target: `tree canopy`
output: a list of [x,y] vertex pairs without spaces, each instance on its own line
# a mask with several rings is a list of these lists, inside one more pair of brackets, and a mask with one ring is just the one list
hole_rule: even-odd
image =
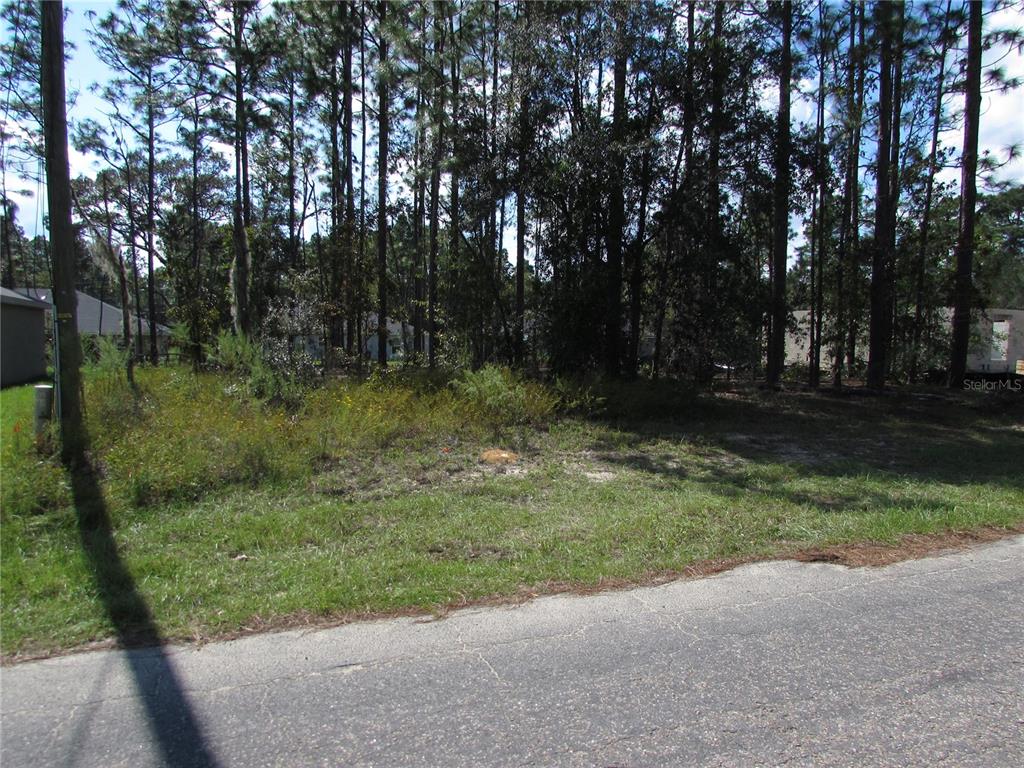
[[[242,2],[227,0],[121,0],[113,10],[91,16],[90,45],[111,76],[94,87],[103,111],[71,127],[72,142],[101,162],[98,173],[73,180],[74,226],[82,243],[83,281],[121,282],[120,300],[150,321],[153,337],[132,339],[139,356],[155,360],[157,322],[177,323],[183,352],[198,365],[218,332],[320,340],[325,366],[365,368],[374,336],[378,363],[387,365],[388,322],[401,326],[402,357],[410,364],[476,366],[495,361],[537,371],[688,377],[703,383],[724,372],[778,381],[792,309],[809,309],[808,383],[867,374],[870,383],[912,379],[949,362],[948,307],[1024,306],[1021,186],[985,184],[1002,158],[982,155],[959,187],[945,170],[972,156],[970,147],[945,141],[962,126],[971,141],[971,106],[983,90],[1015,88],[996,61],[975,74],[982,50],[1021,50],[1021,32],[990,21],[1004,2],[686,2],[674,0],[563,2]],[[46,279],[46,250],[23,237],[6,183],[17,176],[32,179],[42,147],[39,119],[39,4],[17,0],[4,4],[3,259],[5,286]],[[981,177],[977,202],[960,187]]]

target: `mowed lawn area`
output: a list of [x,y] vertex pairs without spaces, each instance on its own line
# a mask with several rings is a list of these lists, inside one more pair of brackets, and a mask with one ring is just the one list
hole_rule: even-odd
[[[494,369],[489,380],[450,385],[441,378],[400,374],[330,382],[287,404],[258,400],[227,375],[167,368],[140,370],[137,394],[110,373],[88,377],[87,399],[94,460],[118,551],[162,638],[200,640],[278,626],[410,611],[437,612],[487,597],[519,597],[559,589],[641,581],[717,559],[766,557],[850,542],[897,542],[903,534],[1021,528],[1024,523],[1024,395],[966,393],[954,399],[901,392],[886,397],[762,392],[750,386],[695,393],[671,382],[586,387],[527,384]],[[69,481],[53,458],[38,453],[32,442],[32,391],[29,387],[2,391],[2,652],[8,661],[113,638],[110,584],[101,585],[84,550]],[[515,452],[511,463],[487,463],[480,455],[491,448]]]

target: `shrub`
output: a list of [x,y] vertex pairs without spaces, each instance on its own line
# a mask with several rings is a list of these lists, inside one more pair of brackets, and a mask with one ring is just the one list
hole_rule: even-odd
[[216,349],[210,355],[211,361],[223,369],[236,375],[244,386],[245,393],[254,398],[279,402],[292,407],[297,407],[301,401],[303,393],[319,373],[315,362],[306,352],[295,352],[290,349],[286,339],[278,337],[269,337],[260,342],[255,341],[246,336],[223,332],[218,336]]
[[101,336],[93,337],[94,361],[85,368],[83,377],[85,393],[85,413],[90,433],[97,444],[104,445],[108,442],[111,425],[125,425],[137,415],[139,393],[129,386],[126,371],[130,353],[127,349],[123,349],[113,340]]
[[217,337],[215,348],[209,351],[209,358],[211,362],[225,370],[240,376],[249,376],[252,372],[261,362],[259,348],[247,337],[243,335],[237,335],[228,331],[222,331]]
[[495,428],[526,424],[542,425],[547,423],[555,411],[557,398],[540,384],[523,381],[507,368],[488,365],[476,371],[464,371],[460,378],[452,381],[451,386],[457,395],[471,411],[473,415]]
[[559,408],[564,412],[589,416],[594,416],[603,412],[606,404],[606,398],[598,394],[593,387],[581,380],[558,376],[553,383],[553,390],[558,399]]
[[301,476],[306,470],[304,438],[301,427],[280,408],[252,402],[226,391],[220,375],[207,373],[196,375],[179,368],[160,371],[145,371],[149,383],[141,418],[121,427],[114,443],[102,454],[109,486],[115,495],[138,507],[175,499],[195,499],[226,485]]

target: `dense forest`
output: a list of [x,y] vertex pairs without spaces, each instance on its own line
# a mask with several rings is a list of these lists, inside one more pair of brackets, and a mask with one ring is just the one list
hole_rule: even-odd
[[[1007,4],[933,0],[917,2],[525,2],[521,0],[345,3],[121,0],[114,11],[90,15],[90,46],[112,75],[94,86],[104,110],[69,126],[69,143],[103,163],[100,172],[71,180],[80,287],[151,320],[147,339],[125,314],[125,335],[139,359],[157,361],[156,322],[172,324],[181,355],[200,366],[219,333],[232,330],[273,349],[316,338],[328,369],[387,365],[388,319],[402,325],[403,365],[479,367],[491,361],[538,372],[689,378],[701,383],[723,374],[776,383],[784,373],[784,337],[795,309],[807,310],[810,355],[794,374],[813,386],[857,376],[873,387],[949,370],[967,353],[970,310],[986,306],[1024,307],[1024,187],[992,181],[1001,157],[977,154],[982,93],[1017,86],[984,51],[1021,49],[1021,32],[989,23]],[[40,4],[19,0],[3,5],[3,285],[52,285],[47,239],[19,222],[7,187],[16,176],[33,183],[42,173]]]

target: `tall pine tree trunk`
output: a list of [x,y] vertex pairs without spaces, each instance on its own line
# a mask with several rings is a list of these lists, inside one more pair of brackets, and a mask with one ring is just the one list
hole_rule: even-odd
[[771,386],[777,385],[781,376],[785,361],[785,341],[786,321],[788,313],[786,303],[786,280],[789,225],[791,85],[793,64],[792,53],[792,6],[788,0],[777,5],[782,20],[782,37],[781,64],[779,74],[779,101],[775,163],[773,238],[771,270],[771,300],[772,322],[767,364],[767,383]]
[[[343,275],[341,245],[341,210],[343,202],[339,124],[341,120],[341,96],[336,63],[331,68],[328,99],[328,111],[330,146],[329,168],[330,176],[330,241],[328,245],[329,273],[327,313],[327,320],[329,335],[328,361],[333,362],[335,348],[342,345],[341,307]],[[335,9],[341,9],[345,5],[340,4],[330,6]]]
[[13,259],[13,254],[10,241],[10,230],[11,202],[5,196],[0,202],[0,251],[2,251],[2,261],[6,263],[6,271],[2,284],[4,288],[15,288],[15,271]]
[[126,199],[128,230],[128,244],[130,253],[135,311],[136,331],[132,353],[139,362],[143,360],[143,347],[141,285],[137,254],[137,230],[136,226],[137,216],[133,191],[133,176],[129,157],[125,155],[125,171]]
[[893,113],[893,67],[894,63],[892,5],[883,1],[876,6],[876,28],[880,36],[879,123],[876,162],[876,183],[874,241],[872,248],[872,270],[870,292],[869,358],[866,384],[873,389],[883,389],[886,379],[890,324],[888,320],[890,309],[890,266],[892,255],[890,249],[890,228],[895,222],[890,222],[892,117]]
[[106,223],[105,242],[108,257],[117,271],[117,275],[122,318],[122,335],[126,356],[126,378],[129,384],[134,388],[134,363],[131,351],[132,340],[131,317],[128,286],[124,260],[119,249],[115,247],[113,236],[112,216],[110,209],[110,196],[107,173],[100,178],[103,204]]
[[[156,294],[154,270],[155,265],[155,124],[154,105],[150,102],[147,108],[147,191],[146,231],[147,247],[147,296],[149,327],[150,361],[154,365],[158,363],[158,354],[155,299]],[[148,75],[148,92],[152,95],[152,70]]]
[[[461,225],[461,213],[460,192],[461,186],[460,161],[461,153],[460,130],[460,111],[461,67],[460,62],[462,25],[461,20],[457,31],[455,25],[455,18],[459,8],[455,5],[451,5],[449,22],[449,34],[451,58],[450,67],[451,111],[451,152],[453,160],[451,171],[451,182],[449,204],[449,267],[448,274],[450,279],[455,276],[458,266],[463,237]],[[450,302],[454,293],[450,289],[447,293]],[[449,304],[449,316],[451,308]]]
[[[201,137],[200,132],[200,110],[198,93],[194,93],[192,99],[192,124],[190,198],[190,264],[191,274],[189,282],[192,290],[192,301],[197,302],[203,281],[201,270],[200,247],[200,237],[201,225],[199,209],[199,192]],[[193,369],[198,372],[203,355],[201,335],[194,307],[190,313],[190,344]]]
[[953,327],[949,384],[952,389],[962,387],[965,376],[969,343],[973,278],[974,237],[977,191],[978,138],[981,95],[981,69],[983,9],[980,0],[971,0],[969,4],[965,126],[962,162],[960,223],[956,249],[956,268],[954,288]]
[[943,102],[945,92],[946,60],[948,49],[948,26],[951,9],[951,0],[947,0],[943,26],[938,71],[936,78],[931,140],[929,152],[924,204],[921,216],[918,247],[914,268],[915,292],[915,310],[909,371],[910,383],[916,383],[919,377],[921,339],[924,323],[925,299],[924,295],[925,269],[929,240],[935,176],[937,172],[939,134],[942,126]]
[[387,298],[387,242],[388,236],[387,205],[389,133],[389,94],[387,70],[388,64],[389,48],[385,29],[388,0],[381,0],[378,5],[379,21],[377,33],[380,71],[377,82],[378,98],[378,131],[379,135],[378,156],[378,202],[377,225],[377,271],[378,293],[378,362],[381,367],[386,367],[388,355]]
[[[514,364],[521,368],[524,362],[525,332],[525,255],[527,228],[526,205],[526,190],[528,179],[528,165],[527,161],[529,124],[529,77],[524,75],[520,90],[518,122],[519,133],[518,142],[518,157],[516,181],[516,212],[517,242],[516,249],[515,296]],[[527,31],[530,27],[530,2],[525,2],[524,7]]]
[[721,214],[722,201],[721,188],[721,153],[722,137],[726,129],[724,118],[727,63],[724,53],[724,17],[727,3],[716,3],[713,11],[710,72],[711,84],[707,166],[708,185],[706,203],[706,245],[711,258],[704,261],[700,276],[700,295],[698,333],[698,356],[695,377],[698,382],[709,382],[714,374],[714,361],[710,342],[717,324],[717,308],[715,298],[718,290],[719,268],[724,256],[724,236]]
[[[633,377],[637,376],[641,333],[641,322],[647,216],[648,204],[651,182],[651,151],[648,147],[644,152],[641,164],[640,183],[640,193],[637,230],[636,238],[631,246],[630,295],[629,321],[630,325],[629,345],[627,351],[628,376]],[[648,112],[647,128],[649,129],[653,120],[653,93]]]
[[242,38],[243,10],[241,4],[237,2],[232,5],[233,18],[234,94],[235,112],[234,119],[235,192],[233,208],[233,234],[234,258],[231,271],[232,305],[232,314],[235,334],[245,336],[251,335],[250,299],[250,256],[245,211],[247,194],[245,190],[244,149],[246,130],[242,53]]
[[812,249],[815,261],[812,265],[812,284],[811,349],[809,377],[808,384],[813,390],[820,385],[822,332],[824,309],[823,304],[824,266],[827,260],[826,249],[828,230],[827,148],[825,144],[825,70],[826,64],[824,3],[819,0],[818,7],[819,40],[818,83],[816,129],[816,149],[815,168],[817,211],[814,220],[814,233],[817,243]]
[[414,120],[416,126],[414,142],[413,163],[413,249],[414,256],[413,273],[413,307],[412,312],[413,334],[413,350],[418,362],[424,350],[424,308],[426,287],[425,274],[425,260],[423,250],[423,225],[425,202],[425,193],[423,181],[423,159],[425,139],[425,122],[424,118],[425,100],[423,81],[426,64],[426,13],[420,23],[420,43],[416,51],[416,108]]
[[344,151],[343,178],[345,198],[345,210],[343,226],[343,239],[345,278],[344,312],[346,319],[345,349],[348,356],[355,354],[355,326],[358,318],[355,309],[355,204],[353,162],[353,70],[352,32],[354,28],[354,7],[348,5],[348,11],[345,15],[342,82],[344,135],[342,144]]
[[846,316],[849,303],[844,287],[848,273],[852,275],[851,256],[852,252],[851,241],[853,230],[857,225],[854,216],[854,197],[858,195],[859,124],[860,116],[857,111],[856,88],[856,73],[860,57],[856,42],[857,24],[856,3],[850,0],[848,60],[846,74],[846,98],[845,111],[847,142],[846,149],[844,183],[842,197],[842,215],[839,226],[839,251],[837,255],[835,272],[836,308],[833,366],[833,388],[840,389],[842,385],[845,348]]
[[443,72],[444,40],[444,24],[441,3],[437,3],[433,24],[434,42],[434,72],[431,99],[433,129],[431,159],[429,227],[429,247],[427,285],[427,325],[429,332],[428,364],[431,369],[435,368],[437,347],[436,320],[439,237],[439,209],[441,166],[444,139],[445,83]]
[[298,250],[299,234],[296,227],[297,219],[296,204],[295,200],[297,191],[296,134],[295,79],[294,72],[289,69],[288,80],[288,117],[289,123],[286,143],[288,155],[287,184],[289,194],[288,215],[288,264],[293,269],[298,267]]
[[[860,275],[859,266],[861,249],[860,242],[861,201],[858,183],[854,188],[852,199],[851,224],[849,235],[852,253],[851,262],[851,276],[853,282],[846,294],[849,298],[847,338],[845,349],[848,370],[853,371],[856,365],[856,354],[862,307],[859,299],[860,291]],[[860,149],[863,132],[863,121],[865,101],[865,84],[867,68],[867,50],[866,39],[867,29],[865,3],[859,3],[857,12],[858,18],[858,65],[856,79],[856,116],[854,144],[857,148],[857,155],[854,160],[859,166]]]
[[627,68],[627,50],[626,29],[628,6],[620,4],[614,6],[616,33],[616,42],[613,63],[613,110],[611,134],[611,168],[607,241],[608,256],[605,343],[605,372],[610,377],[618,377],[621,368],[620,343],[622,332],[622,248],[625,213],[624,183],[625,163],[624,151],[626,112],[625,96]]
[[365,292],[361,277],[367,265],[366,247],[367,243],[366,220],[366,170],[367,116],[365,96],[366,92],[366,66],[365,59],[366,37],[366,11],[367,5],[364,1],[360,6],[359,23],[360,88],[361,100],[360,123],[360,181],[359,204],[359,269],[360,281],[357,291],[354,309],[356,330],[357,370],[362,373],[366,353],[363,334],[364,324],[364,300]]

